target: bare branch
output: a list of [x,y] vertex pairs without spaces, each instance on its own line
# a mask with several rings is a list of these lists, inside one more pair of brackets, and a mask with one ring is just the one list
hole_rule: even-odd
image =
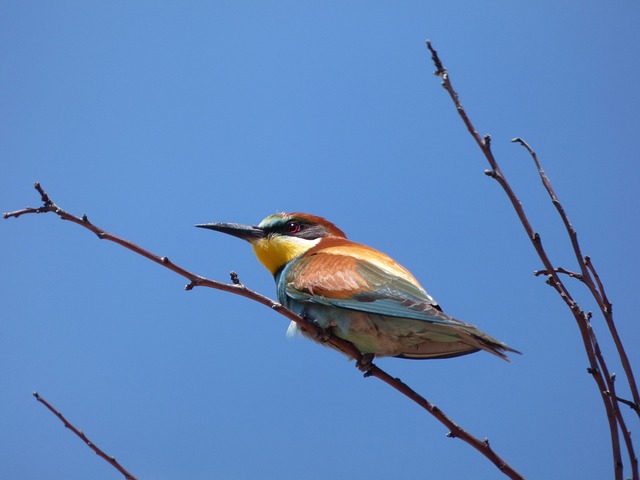
[[577,235],[556,195],[535,153],[527,143],[518,138],[512,140],[524,146],[533,158],[543,183],[562,219],[569,235],[574,252],[580,266],[580,273],[554,267],[542,244],[541,237],[532,227],[519,200],[504,176],[491,150],[490,137],[486,135],[481,138],[463,107],[458,94],[453,87],[448,73],[431,43],[427,40],[427,45],[437,70],[435,73],[442,78],[442,86],[449,94],[461,119],[486,158],[491,168],[484,173],[495,179],[504,190],[533,246],[545,268],[534,273],[538,275],[546,275],[548,284],[554,288],[571,311],[578,325],[589,362],[588,372],[593,376],[603,403],[608,421],[611,439],[615,480],[622,480],[622,464],[618,432],[618,428],[622,429],[631,462],[634,478],[638,480],[637,462],[629,436],[616,404],[606,392],[613,387],[613,382],[602,373],[609,371],[597,345],[597,340],[589,322],[591,314],[584,312],[572,297],[559,275],[564,274],[578,279],[587,285],[602,310],[624,366],[634,398],[637,404],[637,390],[631,368],[614,325],[610,307],[598,278],[596,287],[591,276],[598,277],[594,270],[583,258],[577,239]]
[[[624,441],[627,450],[632,471],[632,479],[637,480],[640,476],[638,468],[638,463],[630,432],[627,428],[626,423],[621,411],[616,405],[612,405],[612,410],[615,415],[615,420],[618,425]],[[616,396],[615,382],[616,378],[616,374],[610,374],[608,370],[598,343],[590,323],[589,327],[594,347],[595,354],[600,364],[603,369],[602,373],[607,383],[609,389],[601,393],[606,396],[610,396],[612,403],[622,401],[622,403],[628,403]],[[618,466],[621,477],[623,466],[621,460]]]
[[45,213],[51,211],[52,203],[49,198],[40,185],[39,182],[34,182],[34,188],[41,194],[41,201],[43,202],[43,206],[37,208],[29,207],[11,212],[6,213],[2,214],[4,219],[13,218],[17,218],[24,214],[41,213]]
[[607,296],[602,283],[599,276],[594,267],[589,256],[585,256],[584,261],[587,267],[593,275],[598,287],[599,292],[601,293],[604,306],[606,312],[611,312],[612,308],[612,305]]
[[[583,256],[575,228],[573,227],[563,206],[557,196],[548,177],[543,169],[535,151],[521,138],[515,138],[511,141],[520,144],[527,150],[534,162],[542,182],[565,227],[571,243],[576,259],[581,271],[581,276],[570,275],[580,279],[587,287],[599,306],[615,345],[628,381],[632,395],[636,404],[640,402],[640,396],[630,362],[616,328],[613,317],[612,306],[606,295],[603,285],[593,265],[589,256]],[[640,411],[636,411],[640,416]]]
[[416,392],[398,378],[393,377],[371,362],[372,357],[362,354],[350,343],[319,327],[314,323],[296,314],[281,304],[244,286],[235,272],[231,272],[231,284],[215,281],[195,274],[172,262],[165,256],[159,256],[146,250],[134,243],[112,234],[91,223],[85,214],[81,219],[56,206],[36,181],[35,187],[41,195],[44,205],[37,209],[29,208],[6,214],[4,218],[15,217],[29,213],[42,213],[51,212],[63,219],[82,226],[97,235],[99,239],[107,240],[118,244],[186,278],[189,282],[185,287],[186,291],[198,287],[207,287],[232,293],[248,298],[272,309],[296,323],[310,334],[356,361],[356,367],[363,371],[365,377],[376,377],[394,388],[428,412],[449,429],[449,437],[460,439],[480,452],[504,474],[513,480],[525,478],[491,449],[487,440],[481,441],[458,425],[437,407]]
[[138,480],[123,467],[117,461],[114,457],[107,454],[91,441],[84,433],[84,432],[78,429],[71,423],[56,409],[46,400],[36,392],[33,392],[33,396],[49,410],[61,420],[65,427],[72,431],[77,436],[90,448],[99,456],[102,458],[121,473],[122,473],[126,480]]

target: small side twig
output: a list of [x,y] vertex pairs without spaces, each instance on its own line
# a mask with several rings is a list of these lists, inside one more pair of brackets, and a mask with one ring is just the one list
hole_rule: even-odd
[[124,476],[126,480],[136,480],[136,478],[123,467],[114,457],[107,454],[90,440],[83,432],[77,428],[63,416],[63,414],[55,408],[46,400],[36,392],[33,392],[33,395],[36,399],[61,420],[65,427],[72,431],[77,436],[92,450],[116,469]]
[[[584,282],[583,277],[580,273],[568,270],[562,267],[555,267],[554,272],[566,275]],[[549,275],[549,272],[546,270],[534,270],[534,276]]]
[[619,402],[624,404],[628,406],[633,410],[637,411],[640,410],[640,405],[639,405],[632,401],[625,399],[613,394],[611,391],[606,391],[605,393],[613,397]]

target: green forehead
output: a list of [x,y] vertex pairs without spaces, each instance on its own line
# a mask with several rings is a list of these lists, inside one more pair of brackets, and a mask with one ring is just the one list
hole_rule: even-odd
[[277,214],[270,215],[263,219],[258,226],[262,228],[266,228],[280,226],[289,221],[293,218],[292,216],[284,213],[279,213]]

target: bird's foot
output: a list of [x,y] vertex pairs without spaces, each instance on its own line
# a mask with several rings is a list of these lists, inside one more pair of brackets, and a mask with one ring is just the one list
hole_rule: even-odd
[[373,365],[373,360],[376,354],[370,353],[365,353],[361,355],[361,358],[356,361],[356,367],[361,371],[365,373],[365,376],[372,369]]
[[328,342],[331,336],[331,331],[327,328],[318,327],[316,331],[315,331],[313,335],[313,339],[317,342],[323,344]]

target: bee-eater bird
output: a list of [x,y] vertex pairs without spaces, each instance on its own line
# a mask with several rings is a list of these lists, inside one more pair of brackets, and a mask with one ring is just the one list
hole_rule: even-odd
[[[209,223],[195,226],[215,230],[249,241],[259,260],[274,276],[277,287],[277,296],[280,303],[338,337],[351,342],[362,354],[417,359],[448,358],[485,350],[506,360],[505,351],[518,352],[473,326],[458,320],[444,313],[436,301],[430,296],[409,271],[388,256],[370,247],[348,240],[342,230],[323,218],[305,213],[279,213],[266,217],[257,227],[231,223]],[[292,322],[288,333],[297,331],[297,325]]]

